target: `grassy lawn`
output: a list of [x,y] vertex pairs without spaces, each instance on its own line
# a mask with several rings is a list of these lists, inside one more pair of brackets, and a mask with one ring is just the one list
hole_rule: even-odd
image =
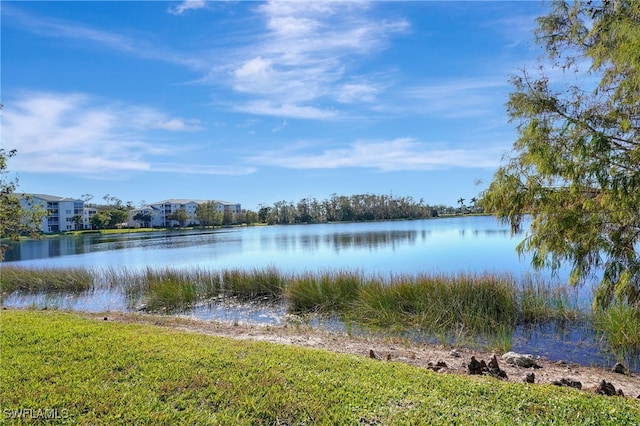
[[393,425],[416,424],[527,424],[640,425],[640,400],[597,396],[590,393],[544,385],[509,384],[488,378],[444,375],[398,363],[386,362],[317,350],[259,342],[240,341],[166,329],[162,327],[91,320],[65,312],[2,310],[0,314],[1,325],[0,402],[2,423],[55,424],[220,424],[225,425],[288,424],[382,424]]

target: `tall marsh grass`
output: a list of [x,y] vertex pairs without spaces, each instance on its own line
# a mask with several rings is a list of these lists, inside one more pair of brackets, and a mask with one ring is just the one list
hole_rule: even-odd
[[93,287],[94,282],[92,273],[86,269],[80,268],[66,268],[62,269],[48,268],[21,268],[9,266],[2,266],[0,269],[0,287],[2,296],[8,295],[14,292],[59,292],[63,291],[74,292],[81,292],[89,290]]
[[65,290],[72,292],[81,292],[96,286],[121,291],[126,295],[130,308],[142,308],[150,311],[173,312],[187,309],[198,303],[220,297],[231,297],[244,301],[286,302],[289,311],[297,313],[331,313],[373,327],[414,328],[436,332],[451,330],[467,330],[473,332],[486,332],[525,323],[571,318],[574,311],[566,294],[549,284],[531,281],[520,283],[508,274],[436,274],[400,275],[388,277],[369,277],[359,272],[344,270],[283,274],[274,267],[246,270],[237,268],[215,271],[197,268],[183,269],[169,268],[136,270],[127,268],[95,270],[69,268],[61,269],[28,269],[5,267],[0,275],[4,294],[27,289],[35,291]]
[[247,271],[240,269],[230,269],[222,271],[222,285],[221,289],[224,295],[235,297],[241,300],[262,300],[275,301],[280,299],[287,281],[281,273],[273,267],[262,269],[254,269]]
[[516,323],[518,316],[517,296],[515,284],[506,277],[490,274],[477,275],[465,274],[447,274],[423,275],[413,276],[404,275],[393,277],[389,283],[374,279],[361,289],[360,296],[353,305],[352,317],[375,326],[387,327],[396,325],[414,327],[430,331],[453,330],[460,327],[475,331],[498,329],[501,324],[511,325]]
[[578,319],[579,313],[576,291],[568,286],[555,286],[530,276],[528,276],[523,279],[518,288],[519,307],[522,321],[526,323],[553,320],[559,321],[568,320],[572,321]]
[[136,307],[155,312],[160,311],[174,312],[187,309],[200,301],[219,296],[222,286],[222,280],[219,273],[200,269],[181,270],[170,268],[155,269],[149,268],[141,271],[124,268],[120,269],[108,268],[100,272],[102,282],[109,288],[122,290],[127,298],[130,309]]
[[635,363],[635,367],[640,367],[640,307],[626,304],[613,304],[606,308],[599,308],[594,311],[592,321],[595,328],[618,359],[618,361],[623,361],[632,360],[631,364]]
[[485,344],[494,348],[509,349],[516,326],[549,323],[567,325],[580,321],[588,323],[619,361],[640,365],[640,308],[626,305],[615,305],[589,313],[578,305],[576,293],[569,288],[529,277],[519,280],[508,274],[482,273],[397,275],[372,277],[349,270],[338,270],[284,274],[273,267],[247,270],[237,268],[218,271],[196,268],[183,269],[169,268],[151,269],[106,268],[101,270],[77,268],[21,268],[3,265],[0,269],[0,302],[13,292],[56,294],[66,292],[78,295],[86,292],[103,289],[122,292],[126,296],[129,309],[168,313],[183,312],[201,303],[217,303],[219,299],[230,298],[242,301],[283,302],[291,313],[338,315],[348,324],[356,324],[361,328],[406,332],[425,332],[441,341]]
[[312,273],[308,272],[291,277],[286,288],[285,297],[290,311],[298,313],[320,312],[320,313],[343,312],[349,310],[359,294],[361,287],[368,281],[361,273],[344,270],[339,271],[330,271],[319,273]]

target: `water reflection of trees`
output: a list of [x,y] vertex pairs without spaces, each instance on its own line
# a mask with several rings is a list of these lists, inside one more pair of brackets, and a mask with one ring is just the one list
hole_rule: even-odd
[[[389,230],[387,231],[352,232],[321,234],[282,235],[278,238],[273,239],[277,249],[284,252],[299,250],[311,252],[326,249],[337,251],[348,249],[361,249],[376,250],[390,247],[394,248],[398,245],[403,244],[407,244],[414,245],[416,242],[425,240],[430,232],[425,230],[420,231],[412,230]],[[267,244],[263,241],[262,247],[265,248]]]
[[384,231],[360,233],[342,233],[331,235],[326,235],[324,241],[326,245],[336,250],[358,248],[366,248],[372,250],[389,247],[394,247],[398,244],[403,244],[408,243],[414,245],[418,237],[418,232],[413,230],[406,230],[404,231]]

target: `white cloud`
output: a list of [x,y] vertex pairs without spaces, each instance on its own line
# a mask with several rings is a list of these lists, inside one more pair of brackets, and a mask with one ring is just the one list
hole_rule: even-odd
[[326,149],[318,153],[298,153],[302,148],[296,147],[264,152],[248,158],[249,163],[296,169],[369,168],[387,172],[393,171],[424,170],[444,169],[457,167],[470,168],[493,168],[499,166],[499,160],[502,149],[497,147],[492,147],[480,149],[461,148],[449,149],[433,148],[428,144],[409,138],[399,138],[388,141],[357,141],[343,148]]
[[159,129],[174,131],[196,131],[202,129],[199,124],[199,120],[192,120],[188,122],[181,119],[173,118],[166,120],[162,120],[152,123],[152,127]]
[[[224,57],[230,58],[225,81],[231,88],[249,98],[239,110],[254,114],[288,116],[293,118],[324,119],[337,116],[339,111],[318,110],[317,104],[337,101],[341,103],[371,102],[382,86],[373,82],[362,83],[354,82],[348,68],[359,58],[385,49],[392,34],[408,31],[409,25],[406,20],[391,21],[372,18],[366,14],[369,4],[364,2],[287,2],[273,1],[261,4],[255,9],[262,18],[263,28],[250,45]],[[210,74],[211,79],[220,82],[218,69]]]
[[151,108],[141,107],[130,107],[122,107],[122,110],[126,112],[131,124],[143,130],[150,129],[157,129],[171,131],[193,132],[203,130],[198,119],[190,119],[186,120],[178,117],[170,117],[163,113]]
[[271,68],[271,61],[260,57],[256,57],[246,61],[238,68],[234,72],[235,81],[236,81],[235,89],[240,92],[257,93],[264,93],[272,90],[272,81],[274,72]]
[[123,52],[136,57],[161,61],[186,66],[193,69],[206,69],[205,61],[199,55],[187,54],[159,47],[144,41],[141,37],[136,38],[126,35],[99,29],[75,22],[46,17],[42,17],[25,12],[17,8],[3,5],[2,14],[5,19],[10,18],[12,25],[20,25],[22,29],[46,37],[76,40],[85,43],[90,43],[100,45],[116,51]]
[[202,9],[207,7],[206,0],[185,0],[179,4],[169,8],[169,13],[177,15],[181,15],[187,11],[191,10],[195,10]]
[[152,165],[150,171],[156,172],[169,173],[195,174],[212,175],[217,175],[240,176],[255,173],[257,169],[255,167],[241,166],[213,165],[188,164],[166,163],[158,163]]
[[[510,89],[506,77],[502,79],[480,79],[472,80],[464,79],[411,87],[402,91],[403,95],[417,103],[412,103],[411,108],[424,114],[440,116],[447,118],[458,118],[484,115],[498,111],[504,114],[504,104],[507,100]],[[503,92],[503,96],[499,95]]]
[[236,104],[235,109],[240,112],[248,113],[258,115],[263,115],[290,118],[324,120],[334,119],[338,117],[338,113],[334,110],[328,109],[322,109],[310,106],[303,106],[295,104],[291,104],[273,103],[269,101],[261,101],[260,100],[237,105]]
[[[193,131],[199,128],[197,121],[172,118],[150,108],[118,104],[106,104],[83,94],[40,93],[27,93],[18,100],[7,102],[3,114],[3,145],[9,149],[17,149],[18,154],[12,162],[12,170],[42,173],[69,173],[99,177],[115,172],[130,171],[167,171],[166,163],[158,162],[159,158],[174,156],[183,147],[157,141],[150,133],[159,131]],[[245,167],[238,169],[227,166],[183,164],[171,166],[171,170],[181,170],[186,173],[233,174],[245,174],[252,171]]]
[[380,88],[370,84],[364,83],[347,83],[337,88],[337,101],[341,103],[366,102],[374,102],[376,94],[380,93]]

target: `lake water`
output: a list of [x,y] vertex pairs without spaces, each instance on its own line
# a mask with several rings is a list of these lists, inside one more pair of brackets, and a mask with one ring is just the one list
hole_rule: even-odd
[[[6,254],[5,264],[24,267],[147,268],[197,268],[217,270],[232,268],[247,269],[273,267],[285,272],[322,271],[340,269],[356,270],[364,274],[388,276],[395,274],[482,272],[510,273],[517,277],[532,273],[528,258],[519,258],[514,249],[525,234],[512,236],[509,227],[488,216],[470,216],[427,220],[254,227],[225,229],[210,231],[177,231],[107,235],[64,236],[15,244]],[[512,350],[588,364],[594,363],[607,364],[611,361],[593,342],[593,336],[578,327],[570,330],[516,330]],[[3,300],[5,306],[51,306],[66,309],[99,311],[128,309],[123,294],[99,290],[92,293],[78,296],[30,295],[13,295]],[[197,307],[185,314],[199,318],[254,322],[278,325],[283,323],[287,308],[280,306],[211,304]],[[339,329],[344,326],[335,321],[317,321],[319,326]],[[592,291],[584,287],[578,295],[587,304]],[[566,278],[566,271],[553,278],[560,286]],[[552,279],[548,272],[541,272],[542,279]]]
[[273,266],[284,271],[311,271],[340,268],[357,269],[366,274],[388,274],[432,272],[487,271],[521,274],[530,271],[528,259],[519,259],[515,252],[515,246],[523,235],[511,236],[508,227],[487,216],[473,216],[430,220],[276,226],[222,229],[214,231],[176,231],[149,233],[125,233],[114,235],[91,235],[60,237],[19,243],[6,253],[5,262],[19,266],[58,267],[78,266],[93,267],[127,267],[132,268],[161,267],[244,268],[258,268]]

